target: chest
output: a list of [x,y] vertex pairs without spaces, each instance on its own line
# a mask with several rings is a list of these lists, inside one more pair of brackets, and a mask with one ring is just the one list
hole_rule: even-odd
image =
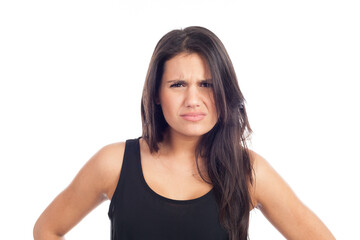
[[111,221],[111,239],[116,239],[127,240],[134,239],[163,240],[194,239],[223,240],[228,239],[227,233],[222,227],[220,223],[218,214],[219,210],[212,187],[209,184],[202,182],[191,174],[181,173],[180,169],[167,171],[150,162],[141,160],[138,153],[138,148],[130,142],[127,146],[129,150],[125,152],[124,160],[118,184],[109,207],[109,217]]
[[[212,189],[212,185],[204,181],[201,177],[195,165],[191,168],[171,167],[161,164],[160,160],[145,154],[141,158],[141,170],[143,174],[144,179],[149,188],[153,190],[157,194],[166,198],[178,200],[186,200],[199,198],[207,193]],[[206,175],[202,177],[206,177]]]
[[146,192],[133,194],[130,192],[124,192],[124,198],[118,200],[116,210],[111,219],[112,225],[112,239],[131,240],[129,239],[168,240],[198,239],[217,240],[224,240],[228,239],[227,233],[221,226],[218,219],[218,208],[215,201],[210,194],[198,199],[187,201],[175,201],[150,194]]

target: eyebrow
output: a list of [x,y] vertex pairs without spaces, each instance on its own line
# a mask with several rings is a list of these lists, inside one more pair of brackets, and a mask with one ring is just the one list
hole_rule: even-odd
[[[174,82],[178,83],[180,82],[181,83],[186,82],[186,80],[176,79],[178,80],[168,80],[165,82],[170,83],[176,83]],[[212,79],[205,79],[203,80],[199,80],[199,82],[212,82]]]
[[179,80],[181,79],[177,80],[168,80],[165,82],[169,83],[180,82],[185,82],[185,80]]

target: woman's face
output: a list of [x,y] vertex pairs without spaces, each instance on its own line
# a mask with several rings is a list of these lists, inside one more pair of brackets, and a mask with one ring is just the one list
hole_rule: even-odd
[[218,119],[216,108],[214,101],[211,76],[206,62],[201,56],[195,53],[181,53],[165,62],[163,74],[159,91],[159,97],[158,102],[161,106],[165,119],[170,127],[170,133],[194,137],[198,137],[210,131],[214,126]]

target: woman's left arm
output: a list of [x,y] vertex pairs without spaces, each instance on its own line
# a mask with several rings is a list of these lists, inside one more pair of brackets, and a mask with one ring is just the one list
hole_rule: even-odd
[[252,191],[252,197],[255,207],[261,210],[265,217],[279,230],[282,235],[288,239],[314,239],[321,240],[336,239],[329,230],[319,218],[299,200],[295,194],[287,184],[271,166],[267,162],[264,158],[252,151],[250,151],[251,158],[253,163],[254,173],[254,183]]

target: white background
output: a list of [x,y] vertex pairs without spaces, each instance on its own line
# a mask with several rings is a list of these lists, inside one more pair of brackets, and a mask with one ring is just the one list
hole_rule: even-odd
[[[140,101],[143,83],[151,55],[157,41],[170,30],[195,25],[203,26],[213,31],[224,43],[234,64],[242,91],[247,101],[248,116],[254,132],[251,148],[267,159],[270,163],[289,184],[302,201],[320,217],[338,239],[360,239],[358,218],[360,211],[359,182],[359,152],[360,118],[359,113],[360,47],[360,10],[358,1],[322,1],[318,0],[290,1],[148,1],[79,1],[2,0],[0,4],[0,180],[1,201],[0,210],[2,239],[31,239],[33,226],[37,218],[54,197],[65,188],[88,159],[104,145],[141,136]],[[67,239],[110,239],[110,222],[107,217],[108,201],[93,211],[67,235]],[[256,210],[251,213],[250,239],[284,239],[262,215],[260,211]]]

